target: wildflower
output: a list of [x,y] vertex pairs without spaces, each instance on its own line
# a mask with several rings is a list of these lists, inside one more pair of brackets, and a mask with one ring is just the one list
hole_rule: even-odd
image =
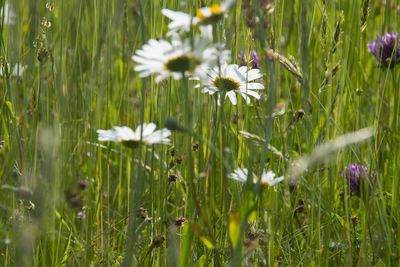
[[[252,68],[255,68],[260,69],[259,60],[259,58],[255,50],[253,50],[251,54],[251,58]],[[238,54],[237,58],[240,63],[240,66],[246,66],[248,63],[244,51],[240,51]]]
[[369,170],[367,166],[360,165],[359,163],[350,163],[343,172],[342,175],[347,181],[349,185],[350,191],[350,193],[354,194],[358,196],[360,195],[360,187],[362,182],[369,179]]
[[135,67],[135,71],[140,72],[139,77],[145,77],[157,73],[156,82],[159,82],[171,76],[172,77],[177,80],[181,79],[183,75],[198,75],[199,70],[202,68],[209,68],[217,65],[218,58],[221,60],[229,60],[229,52],[225,50],[221,52],[218,50],[216,46],[209,46],[209,40],[195,37],[193,51],[190,44],[190,40],[186,39],[182,42],[175,37],[171,43],[165,40],[158,40],[152,39],[132,56],[132,60],[139,64]]
[[114,126],[113,129],[107,130],[97,130],[98,136],[98,141],[106,141],[119,142],[125,145],[133,148],[137,146],[141,139],[144,144],[152,145],[153,144],[169,144],[171,139],[167,138],[172,134],[170,130],[165,128],[155,131],[156,127],[155,123],[145,123],[136,128],[135,132],[130,128],[126,126]]
[[[19,78],[23,78],[22,77],[27,67],[21,64],[18,63],[14,65],[10,74],[11,76]],[[0,77],[2,77],[6,71],[2,70],[6,67],[4,65],[3,68],[0,68]],[[9,66],[7,63],[7,67],[9,70]]]
[[12,25],[16,23],[17,16],[14,11],[10,8],[7,2],[5,2],[3,7],[0,10],[0,14],[1,22],[5,23],[3,24],[6,25]]
[[400,40],[400,36],[395,32],[389,32],[382,36],[378,35],[375,41],[368,43],[368,50],[379,62],[382,67],[394,67],[395,64],[400,62],[400,48],[399,44]]
[[172,31],[190,31],[190,27],[199,25],[201,26],[213,24],[223,18],[227,13],[235,1],[231,0],[227,0],[219,4],[212,4],[211,6],[198,9],[194,18],[189,14],[183,12],[175,11],[167,9],[162,9],[162,14],[168,18],[172,20],[167,27]]
[[[209,71],[208,76],[202,81],[203,83],[202,93],[208,93],[212,95],[216,93],[225,93],[225,99],[227,96],[233,105],[237,104],[236,93],[242,96],[249,105],[251,101],[249,95],[260,100],[260,96],[256,91],[264,89],[264,84],[254,81],[263,77],[259,69],[253,69],[249,70],[246,66],[239,66],[235,64],[231,64],[229,65],[225,63],[220,67],[215,67]],[[218,95],[218,103],[220,106],[220,95]]]
[[[276,174],[275,173],[271,171],[265,172],[263,171],[261,178],[261,179],[256,175],[253,172],[253,183],[255,184],[259,183],[264,186],[273,186],[283,181],[285,177],[281,176],[275,179]],[[248,170],[245,168],[238,168],[232,173],[227,176],[232,179],[238,181],[246,183],[248,175]]]
[[259,58],[255,50],[253,50],[252,55],[252,64],[253,68],[255,68],[260,69],[259,60]]

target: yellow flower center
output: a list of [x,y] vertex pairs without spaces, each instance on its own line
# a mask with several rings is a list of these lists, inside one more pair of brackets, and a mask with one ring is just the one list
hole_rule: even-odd
[[216,78],[212,80],[212,84],[219,89],[219,90],[228,92],[230,91],[239,89],[240,85],[241,84],[237,81],[231,78],[227,77],[216,77]]
[[224,15],[220,5],[218,4],[214,4],[209,7],[202,8],[197,10],[197,12],[196,17],[200,19],[201,20],[200,24],[207,25],[215,22],[222,18],[223,16]]
[[198,9],[197,12],[196,17],[197,17],[202,20],[205,18],[204,14],[202,10],[203,9]]
[[222,15],[222,11],[220,5],[218,4],[214,4],[210,7],[211,13],[211,14],[216,15]]
[[253,180],[255,184],[259,183],[260,183],[260,184],[262,188],[265,188],[270,186],[270,183],[269,182],[265,182],[261,181],[261,184],[260,181],[261,180],[256,174],[254,177],[254,180]]

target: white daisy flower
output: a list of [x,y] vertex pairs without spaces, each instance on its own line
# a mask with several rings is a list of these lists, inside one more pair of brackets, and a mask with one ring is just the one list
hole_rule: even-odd
[[136,147],[140,141],[142,132],[142,142],[147,145],[158,144],[170,144],[170,139],[168,138],[171,134],[170,130],[165,128],[155,131],[156,127],[155,123],[144,123],[136,128],[135,132],[130,128],[126,126],[114,126],[113,129],[107,130],[97,130],[98,136],[98,141],[106,141],[119,142],[127,146],[132,147]]
[[14,65],[13,69],[11,74],[13,74],[11,75],[19,78],[23,78],[22,77],[27,67],[24,65],[18,63]]
[[17,16],[15,12],[11,9],[7,2],[5,2],[3,7],[0,10],[0,16],[1,20],[4,24],[5,25],[12,25],[16,23]]
[[[273,186],[283,181],[284,177],[283,176],[276,178],[275,179],[276,174],[275,173],[271,171],[265,172],[263,171],[261,178],[261,182],[259,177],[253,173],[253,183],[255,184],[259,183],[263,186]],[[230,178],[237,181],[243,182],[247,182],[248,172],[249,171],[245,168],[238,168],[232,173],[228,175],[228,178]]]
[[229,10],[235,2],[234,0],[227,0],[219,4],[214,4],[208,7],[204,7],[197,10],[195,17],[183,12],[175,11],[167,9],[162,9],[162,14],[172,20],[167,27],[172,31],[190,31],[190,26],[202,26],[211,24],[217,21],[226,16]]
[[189,39],[185,39],[182,43],[178,38],[173,38],[172,43],[165,40],[158,40],[152,39],[139,50],[138,49],[132,57],[132,60],[139,64],[134,69],[139,72],[140,72],[139,77],[145,77],[157,73],[156,82],[159,82],[171,76],[175,79],[181,79],[183,73],[188,76],[193,75],[200,76],[204,68],[209,68],[217,65],[218,59],[221,61],[229,60],[230,55],[229,51],[225,50],[221,52],[216,46],[209,46],[209,40],[199,38],[195,36],[194,41],[195,45],[192,50]]
[[[23,75],[26,69],[26,66],[18,63],[14,65],[10,74],[10,75],[18,78],[22,78]],[[4,75],[3,70],[3,68],[0,68],[0,76],[2,76]],[[8,64],[7,66],[10,71],[10,67]]]
[[[236,94],[241,95],[249,105],[251,101],[249,95],[260,100],[260,96],[256,91],[264,89],[264,84],[255,81],[262,78],[262,74],[259,69],[250,69],[246,66],[239,66],[235,64],[229,64],[225,63],[220,67],[215,67],[207,72],[207,79],[202,79],[203,86],[202,93],[208,93],[211,95],[223,92],[225,93],[225,98],[229,98],[229,99],[233,105],[237,104]],[[218,94],[218,105],[220,105],[220,94]],[[201,77],[205,77],[204,73]]]

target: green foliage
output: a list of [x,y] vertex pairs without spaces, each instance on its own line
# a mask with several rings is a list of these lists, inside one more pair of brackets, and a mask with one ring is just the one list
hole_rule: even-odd
[[[62,0],[47,1],[7,0],[16,15],[15,25],[0,23],[1,37],[0,50],[2,73],[0,83],[0,266],[114,266],[127,265],[160,266],[347,266],[398,266],[400,253],[399,144],[400,67],[380,68],[366,46],[378,34],[399,30],[400,6],[396,1],[344,1],[238,0],[227,16],[214,26],[214,42],[223,42],[231,52],[232,63],[240,64],[237,55],[242,50],[249,61],[253,49],[259,55],[265,86],[261,98],[250,105],[240,98],[236,107],[227,100],[219,107],[214,97],[201,93],[194,80],[186,79],[155,82],[154,77],[140,78],[130,57],[150,39],[165,39],[170,20],[161,14],[162,7],[194,14],[201,4],[211,5],[213,1],[106,0],[102,1]],[[288,179],[283,183],[271,188],[229,180],[227,175],[239,166],[259,175],[265,168],[283,176],[296,160],[311,154],[317,146],[343,135],[371,125],[374,135],[372,139],[361,144],[352,144],[328,158],[321,158],[293,183]],[[152,121],[162,128],[166,122],[176,125],[171,146],[139,146],[134,150],[118,144],[97,142],[96,130],[124,124],[134,129],[138,124]],[[366,165],[377,178],[372,191],[360,197],[351,194],[341,173],[350,161]],[[12,74],[12,68],[17,62],[27,67],[20,78]]]

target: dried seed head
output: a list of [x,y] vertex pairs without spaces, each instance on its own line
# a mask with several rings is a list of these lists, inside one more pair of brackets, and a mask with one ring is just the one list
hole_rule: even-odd
[[352,214],[351,219],[353,226],[357,225],[359,221],[358,220],[357,216],[353,215]]
[[172,174],[172,173],[168,175],[168,181],[170,182],[174,182],[178,180],[178,176],[176,174]]
[[300,213],[304,211],[304,203],[302,199],[299,199],[296,206],[295,211],[295,213]]
[[41,26],[42,26],[46,28],[50,28],[52,25],[52,23],[45,17],[43,17],[41,22]]
[[79,221],[84,221],[86,218],[86,211],[84,210],[80,211],[76,214],[76,219]]
[[179,156],[179,155],[175,157],[175,163],[177,164],[181,164],[183,160],[183,156]]
[[157,236],[153,239],[151,246],[151,247],[156,248],[161,246],[165,240],[165,237],[161,235]]
[[144,207],[139,207],[137,210],[137,216],[143,219],[146,219],[148,217],[148,213],[147,209],[143,208]]
[[186,221],[186,218],[182,217],[178,217],[175,221],[175,226],[178,227],[182,227],[185,222],[186,224],[187,219]]
[[88,185],[87,181],[83,180],[79,180],[77,184],[77,188],[82,191],[86,190],[88,186]]
[[295,112],[294,116],[297,121],[303,118],[305,114],[305,111],[303,109],[299,109]]
[[52,2],[47,2],[46,5],[46,9],[48,9],[51,13],[54,9],[54,3]]
[[172,159],[169,163],[169,167],[171,170],[174,166],[175,168],[175,161],[173,160]]
[[198,151],[199,149],[199,144],[198,143],[194,143],[192,146],[192,150],[194,151]]
[[49,56],[49,50],[47,48],[41,47],[43,48],[40,48],[37,55],[37,59],[42,63],[46,62]]

